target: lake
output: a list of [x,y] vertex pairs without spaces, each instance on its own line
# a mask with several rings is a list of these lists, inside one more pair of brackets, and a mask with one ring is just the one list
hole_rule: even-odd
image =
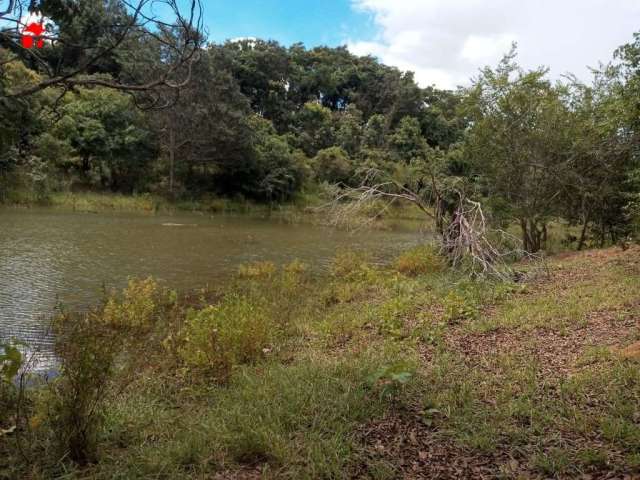
[[153,277],[163,284],[181,290],[200,287],[222,281],[242,263],[267,260],[282,264],[298,258],[316,268],[325,267],[339,248],[370,252],[379,261],[387,260],[400,251],[416,244],[422,238],[415,227],[392,231],[360,231],[355,233],[309,224],[290,224],[274,218],[243,215],[214,215],[196,214],[148,215],[109,213],[78,213],[47,209],[0,209],[0,341],[15,338],[39,350],[40,366],[45,367],[53,361],[52,350],[53,340],[47,332],[48,319],[58,303],[73,308],[84,308],[100,299],[103,286],[122,288],[130,277]]

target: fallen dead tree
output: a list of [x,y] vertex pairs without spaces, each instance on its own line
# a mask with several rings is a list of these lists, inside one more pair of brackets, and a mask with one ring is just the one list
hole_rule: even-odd
[[545,268],[542,255],[525,252],[518,238],[502,230],[489,228],[481,203],[470,199],[460,190],[454,189],[448,192],[448,202],[432,177],[430,191],[422,193],[414,191],[407,186],[393,180],[378,182],[370,182],[377,177],[374,171],[367,173],[362,184],[357,187],[336,186],[330,203],[323,208],[329,208],[329,222],[336,226],[361,227],[373,222],[387,211],[394,203],[403,202],[413,204],[433,222],[441,252],[448,260],[452,267],[466,270],[472,277],[491,277],[503,280],[519,281],[526,275],[522,272],[516,272],[512,266],[514,261],[525,259],[536,268],[528,268],[529,273],[541,271],[538,267]]

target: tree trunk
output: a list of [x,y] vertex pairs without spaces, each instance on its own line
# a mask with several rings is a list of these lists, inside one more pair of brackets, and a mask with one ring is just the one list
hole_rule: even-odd
[[523,248],[525,251],[529,251],[530,245],[530,241],[528,232],[528,228],[526,219],[520,219],[520,223],[522,232],[522,238]]
[[169,160],[170,164],[169,169],[169,192],[171,197],[173,197],[174,185],[174,176],[175,154],[175,131],[171,126],[169,129]]
[[523,218],[520,221],[522,232],[523,249],[527,252],[534,253],[540,250],[542,242],[544,230],[538,230],[535,220]]
[[577,247],[577,250],[580,251],[584,246],[586,239],[586,234],[588,227],[589,221],[588,217],[586,217],[582,228],[579,240]]

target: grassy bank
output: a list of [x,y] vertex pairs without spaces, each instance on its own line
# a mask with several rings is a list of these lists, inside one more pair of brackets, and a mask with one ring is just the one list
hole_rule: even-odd
[[156,213],[171,213],[177,211],[196,211],[214,213],[245,213],[265,211],[269,209],[269,206],[257,204],[247,201],[234,200],[221,198],[205,198],[190,201],[180,200],[173,201],[163,197],[149,194],[131,195],[87,192],[83,193],[54,193],[49,198],[48,205],[53,207],[81,212],[106,212],[110,211]]
[[[107,213],[112,212],[150,214],[174,214],[184,212],[195,212],[209,214],[241,214],[267,216],[289,223],[302,223],[325,224],[329,222],[329,209],[326,201],[316,194],[301,194],[289,202],[282,204],[271,204],[257,203],[244,199],[233,199],[218,197],[204,197],[192,200],[177,199],[171,200],[161,196],[148,194],[125,195],[121,194],[86,192],[75,193],[65,192],[58,192],[39,199],[30,194],[15,194],[5,199],[4,206],[21,208],[46,207],[82,213]],[[416,206],[398,204],[386,209],[381,205],[372,205],[370,211],[359,212],[357,219],[350,216],[348,228],[358,228],[388,230],[425,228],[431,223]]]
[[196,199],[170,199],[161,195],[147,194],[126,194],[103,192],[55,192],[44,195],[38,195],[28,190],[13,190],[0,197],[0,204],[17,207],[27,207],[45,206],[81,212],[94,213],[115,211],[122,212],[161,213],[170,213],[178,211],[195,211],[213,213],[261,213],[279,209],[302,209],[310,205],[316,205],[321,202],[313,196],[301,196],[282,206],[257,203],[244,199],[233,199],[220,197],[206,196]]
[[[244,266],[229,285],[182,295],[160,289],[152,280],[133,282],[125,292],[114,296],[77,326],[77,318],[61,330],[60,354],[67,373],[31,398],[21,419],[9,414],[0,419],[3,430],[17,423],[18,429],[0,437],[0,478],[469,478],[592,478],[640,475],[640,373],[633,344],[640,339],[640,247],[567,254],[549,260],[549,275],[539,275],[525,283],[472,281],[450,271],[430,249],[408,251],[392,267],[378,268],[352,252],[339,255],[327,275],[313,275],[299,262],[281,268],[265,263]],[[74,430],[65,420],[89,417],[69,378],[85,382],[80,392],[99,392],[91,430],[87,428],[88,463],[73,463],[68,446]]]

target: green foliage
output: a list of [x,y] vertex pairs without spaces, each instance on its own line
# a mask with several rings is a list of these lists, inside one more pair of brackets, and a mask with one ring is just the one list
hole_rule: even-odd
[[322,149],[328,148],[334,144],[334,128],[331,110],[315,102],[308,102],[297,112],[295,120],[296,144],[304,151],[307,156],[312,157],[316,155]]
[[178,353],[188,366],[209,370],[219,381],[226,381],[231,374],[233,368],[240,364],[253,363],[263,356],[263,349],[268,347],[270,341],[276,334],[277,325],[271,322],[264,305],[255,304],[246,296],[228,295],[218,304],[207,307],[201,310],[191,310],[187,315],[184,327],[180,333],[182,340],[182,345]]
[[98,437],[104,421],[104,407],[111,388],[118,355],[123,347],[124,339],[118,332],[105,324],[98,310],[90,313],[77,315],[63,314],[56,319],[56,351],[60,364],[60,374],[50,385],[47,401],[48,413],[47,420],[60,458],[66,457],[82,465],[95,461],[98,455]]
[[410,117],[404,117],[390,138],[390,146],[400,162],[410,163],[412,161],[426,158],[428,148],[427,143],[422,134],[419,122],[416,118]]
[[14,415],[19,401],[17,389],[13,383],[23,364],[23,356],[19,349],[19,344],[13,343],[0,343],[0,443],[4,434],[12,432],[16,428]]
[[[67,161],[82,180],[96,187],[108,188],[114,191],[132,192],[137,186],[142,185],[142,179],[154,154],[152,133],[144,126],[144,118],[132,103],[130,97],[113,90],[99,89],[82,90],[67,99],[62,109],[62,118],[55,126],[51,134],[58,139],[54,151],[59,155],[70,155]],[[42,141],[43,146],[52,143],[52,139],[46,137]],[[62,139],[66,144],[59,144]]]
[[306,159],[303,154],[292,149],[283,136],[278,136],[271,123],[254,115],[250,124],[254,133],[254,171],[251,177],[251,183],[242,187],[248,195],[271,201],[283,201],[288,199],[300,189],[307,173],[306,168]]
[[18,344],[8,344],[0,343],[0,381],[11,382],[18,373],[22,365],[23,359],[22,354],[18,348]]
[[545,78],[547,71],[542,68],[527,72],[520,69],[514,60],[515,54],[513,49],[501,62],[495,70],[486,67],[465,98],[467,111],[473,121],[473,126],[467,139],[466,151],[472,161],[475,174],[479,175],[489,196],[503,198],[502,205],[508,205],[510,218],[518,220],[521,225],[525,251],[538,251],[542,246],[544,227],[558,203],[554,201],[570,168],[569,155],[572,139],[569,128],[570,114],[568,106],[563,103],[561,90],[555,87]]
[[320,182],[337,183],[344,183],[348,184],[351,182],[353,173],[353,166],[351,161],[346,152],[339,147],[331,147],[319,151],[313,160],[313,164],[316,177]]
[[470,299],[453,291],[450,291],[443,300],[444,312],[444,317],[445,321],[450,322],[473,319],[478,315],[478,309]]
[[415,365],[407,362],[397,362],[397,363],[381,367],[369,376],[368,380],[371,385],[378,390],[381,397],[395,398],[400,394],[402,390],[411,380],[415,374]]
[[359,153],[361,145],[363,125],[362,114],[355,106],[349,105],[346,110],[338,115],[337,120],[336,142],[349,156],[353,157]]
[[150,277],[144,280],[139,280],[133,279],[129,280],[128,285],[123,291],[121,299],[114,295],[110,296],[105,305],[100,319],[109,325],[120,328],[147,329],[153,325],[158,310],[160,293],[158,285],[154,279]]
[[366,124],[363,133],[363,143],[365,147],[372,148],[381,148],[385,146],[386,140],[386,135],[387,123],[383,114],[377,114],[371,116]]

